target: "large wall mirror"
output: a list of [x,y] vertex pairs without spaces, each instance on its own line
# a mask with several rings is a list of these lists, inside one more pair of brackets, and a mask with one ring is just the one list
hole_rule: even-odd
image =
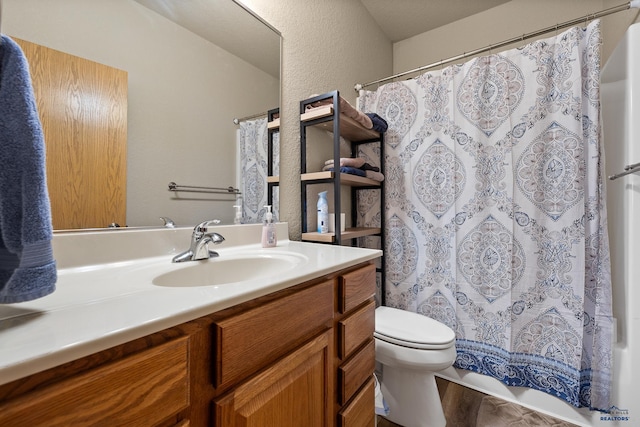
[[127,227],[162,226],[161,217],[169,217],[178,225],[193,225],[205,219],[219,219],[224,223],[232,223],[234,216],[234,206],[242,201],[242,196],[211,193],[169,191],[169,182],[180,185],[239,189],[238,179],[245,173],[239,168],[238,147],[240,127],[234,120],[263,114],[280,106],[280,34],[239,3],[233,0],[3,0],[2,32],[11,36],[124,71],[127,75],[126,222]]

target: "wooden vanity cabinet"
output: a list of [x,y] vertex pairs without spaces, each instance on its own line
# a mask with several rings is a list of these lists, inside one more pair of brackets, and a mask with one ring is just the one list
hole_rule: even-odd
[[237,426],[330,426],[329,396],[332,385],[331,376],[333,345],[334,279],[328,279],[287,296],[216,321],[213,326],[216,345],[216,362],[214,372],[214,384],[220,388],[230,384],[234,389],[214,401],[213,410],[215,425],[228,427]]
[[373,380],[373,373],[375,369],[375,348],[373,338],[375,326],[375,304],[374,300],[376,268],[372,263],[368,265],[339,275],[336,305],[337,309],[334,317],[336,336],[336,358],[335,362],[337,379],[335,407],[336,411],[336,423],[337,427],[370,426],[375,425],[375,414],[370,405],[374,401]]
[[215,426],[287,426],[324,427],[332,425],[329,401],[331,382],[331,348],[332,334],[328,331],[318,336],[240,385],[222,397],[214,401]]
[[[182,337],[118,360],[49,384],[9,400],[4,400],[0,406],[0,425],[13,427],[24,426],[58,426],[62,427],[81,425],[126,425],[130,423],[156,425],[189,406],[188,370],[188,337]],[[24,385],[16,383],[16,389]],[[3,392],[10,391],[3,387]]]
[[[253,425],[286,427],[341,426],[374,426],[373,374],[374,364],[372,333],[374,279],[369,288],[353,296],[349,283],[354,280],[368,281],[374,264],[364,264],[270,294],[0,386],[0,426],[18,427],[87,425],[128,426],[232,427]],[[347,311],[340,309],[346,295],[349,308],[355,297],[360,302]]]

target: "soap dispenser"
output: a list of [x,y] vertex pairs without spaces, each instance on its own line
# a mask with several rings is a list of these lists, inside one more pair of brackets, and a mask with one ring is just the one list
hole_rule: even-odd
[[327,191],[323,191],[318,194],[317,211],[317,233],[328,233],[329,221],[328,210]]
[[275,224],[273,221],[273,215],[271,211],[272,205],[265,205],[266,210],[262,231],[262,247],[264,248],[275,247],[277,244],[277,240]]

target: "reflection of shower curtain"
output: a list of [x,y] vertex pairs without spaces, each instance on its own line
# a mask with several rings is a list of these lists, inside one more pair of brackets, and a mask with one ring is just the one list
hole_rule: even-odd
[[[247,120],[240,123],[239,141],[240,145],[240,182],[239,187],[242,194],[242,200],[243,222],[248,223],[262,222],[266,210],[268,185],[267,184],[268,166],[267,146],[268,140],[267,117],[259,119]],[[273,136],[273,154],[274,164],[273,175],[279,175],[279,133],[275,132]],[[274,187],[273,204],[274,221],[278,221],[278,187]]]
[[361,110],[376,112],[387,120],[385,173],[386,181],[386,304],[428,315],[448,325],[456,331],[458,356],[454,366],[493,376],[509,385],[531,387],[559,397],[574,405],[608,410],[612,355],[611,289],[602,176],[599,103],[600,27],[598,20],[585,29],[574,28],[559,35],[518,48],[427,73],[409,81],[388,84],[359,98]]

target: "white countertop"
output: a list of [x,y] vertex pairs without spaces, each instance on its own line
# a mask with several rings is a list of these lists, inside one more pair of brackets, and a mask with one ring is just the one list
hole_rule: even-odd
[[[311,279],[379,257],[383,253],[377,250],[290,241],[280,237],[277,247],[262,249],[259,243],[261,225],[217,226],[216,228],[227,240],[221,245],[209,248],[219,251],[220,257],[214,260],[175,264],[171,262],[172,256],[189,247],[191,228],[55,234],[54,239],[54,252],[58,265],[57,289],[53,294],[37,300],[11,305],[0,305],[0,385],[26,376],[197,318]],[[258,279],[212,286],[172,287],[154,285],[153,280],[159,275],[199,263],[241,257],[249,253],[271,256],[285,255],[299,260],[295,267]],[[287,235],[287,223],[278,223],[278,237]]]

